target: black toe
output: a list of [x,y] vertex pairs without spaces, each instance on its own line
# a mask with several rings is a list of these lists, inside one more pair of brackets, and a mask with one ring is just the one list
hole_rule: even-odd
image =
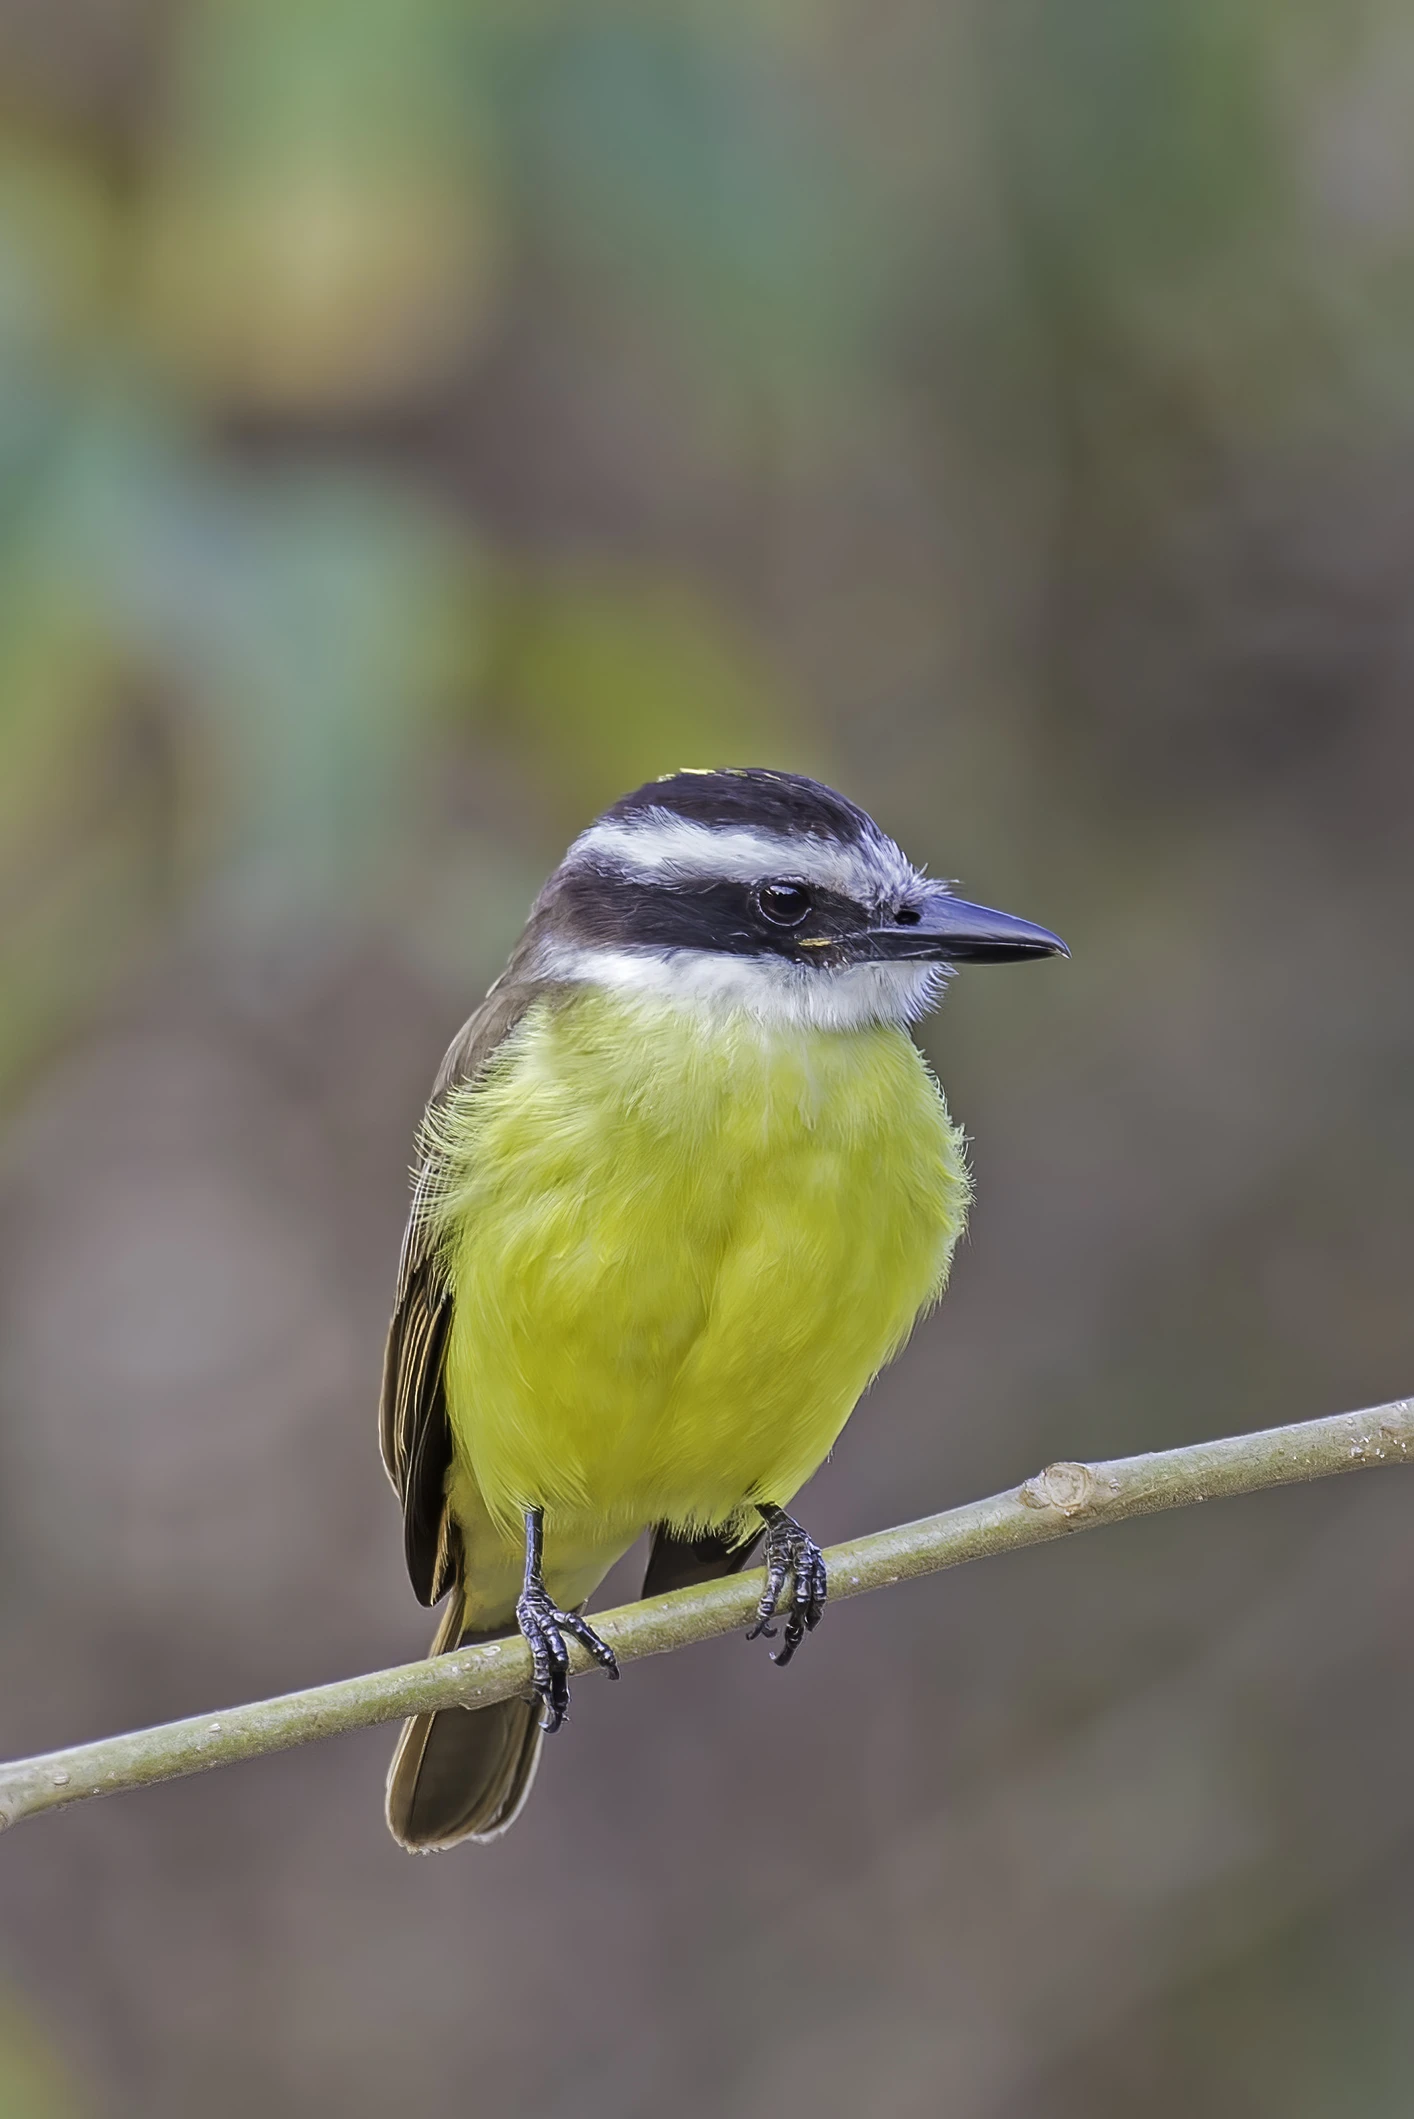
[[796,1521],[776,1506],[761,1504],[760,1511],[768,1523],[765,1551],[767,1581],[757,1609],[757,1622],[746,1638],[775,1638],[775,1628],[770,1622],[776,1615],[789,1578],[791,1597],[781,1647],[771,1658],[780,1667],[787,1666],[808,1631],[813,1631],[822,1617],[828,1593],[827,1571],[821,1550]]
[[532,1683],[545,1708],[542,1726],[546,1734],[555,1733],[564,1723],[570,1702],[569,1661],[565,1640],[567,1634],[577,1641],[610,1676],[617,1679],[619,1672],[613,1651],[578,1613],[560,1611],[541,1587],[528,1587],[517,1601],[516,1621],[532,1655]]

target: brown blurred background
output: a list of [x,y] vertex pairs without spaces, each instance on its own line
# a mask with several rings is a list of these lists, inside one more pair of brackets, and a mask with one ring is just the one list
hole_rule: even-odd
[[[960,979],[927,1040],[974,1143],[980,1205],[945,1308],[880,1385],[807,1499],[810,1526],[832,1540],[1010,1484],[1052,1456],[1126,1451],[1361,1405],[1414,1388],[1414,1004],[1409,822],[1414,774],[1414,14],[1398,0],[681,0],[2,0],[0,65],[0,1748],[13,1754],[407,1658],[426,1642],[373,1440],[373,1402],[414,1126],[434,1065],[568,836],[618,791],[679,763],[778,762],[833,778],[943,874],[1066,935],[1072,964]],[[733,1640],[582,1686],[524,1821],[494,1848],[410,1861],[381,1824],[387,1730],[31,1825],[0,1846],[0,2113],[7,2119],[357,2118],[415,2109],[559,2119],[857,2119],[1404,2119],[1414,2103],[1414,1495],[1375,1475],[1139,1524],[842,1606],[787,1678]]]

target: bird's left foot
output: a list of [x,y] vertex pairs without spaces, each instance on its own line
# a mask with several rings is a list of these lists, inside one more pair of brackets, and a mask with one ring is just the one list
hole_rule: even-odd
[[770,1504],[758,1504],[758,1510],[768,1525],[764,1554],[768,1579],[757,1609],[757,1622],[746,1638],[775,1638],[776,1628],[770,1623],[776,1614],[789,1576],[791,1583],[791,1600],[780,1648],[771,1658],[780,1668],[788,1664],[808,1631],[814,1630],[823,1615],[828,1588],[826,1567],[820,1547],[785,1510]]

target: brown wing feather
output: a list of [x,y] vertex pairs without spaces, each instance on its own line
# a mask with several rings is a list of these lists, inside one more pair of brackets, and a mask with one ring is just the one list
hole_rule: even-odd
[[[414,1590],[423,1604],[437,1603],[456,1575],[460,1556],[457,1538],[445,1506],[445,1480],[452,1461],[452,1441],[445,1403],[443,1363],[453,1301],[425,1209],[440,1174],[439,1159],[425,1129],[401,1256],[396,1299],[386,1347],[380,1413],[380,1446],[385,1468],[403,1507],[405,1560]],[[514,964],[455,1038],[438,1072],[429,1112],[457,1086],[475,1078],[533,1001],[549,992],[545,984],[513,977]]]

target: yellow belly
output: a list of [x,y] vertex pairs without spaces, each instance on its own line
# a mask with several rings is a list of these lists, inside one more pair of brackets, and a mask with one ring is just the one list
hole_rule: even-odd
[[906,1032],[883,1026],[844,1032],[768,1028],[749,1018],[588,991],[532,1010],[479,1083],[461,1092],[441,1119],[449,1172],[437,1212],[455,1301],[445,1371],[455,1458],[449,1493],[469,1532],[489,1514],[511,1549],[526,1506],[546,1508],[548,1549],[607,1552],[655,1521],[695,1530],[737,1518],[757,1499],[786,1503],[826,1456],[865,1387],[942,1287],[969,1194],[960,1146],[936,1083]]

